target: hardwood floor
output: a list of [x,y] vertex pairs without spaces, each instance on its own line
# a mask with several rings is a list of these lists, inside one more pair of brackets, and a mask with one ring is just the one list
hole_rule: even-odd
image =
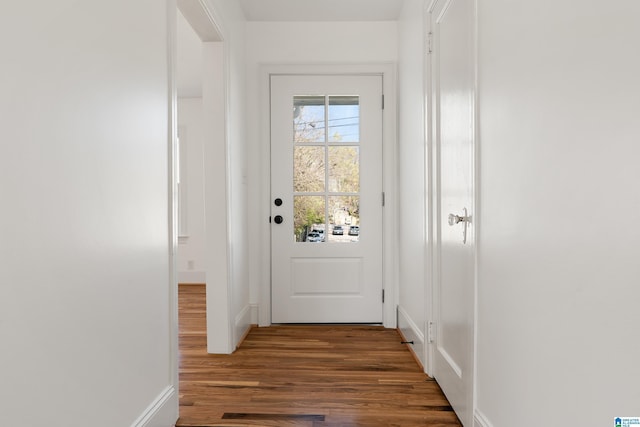
[[396,331],[374,326],[279,326],[252,329],[238,350],[233,355],[211,355],[206,353],[205,308],[205,291],[203,285],[181,285],[179,290],[180,364],[180,418],[176,426],[261,426],[296,427],[461,426],[436,382],[422,372]]

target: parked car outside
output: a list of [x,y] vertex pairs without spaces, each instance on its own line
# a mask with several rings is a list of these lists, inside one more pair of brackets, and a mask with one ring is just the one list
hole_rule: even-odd
[[359,236],[359,232],[360,232],[359,226],[350,226],[348,234],[352,236]]
[[342,235],[344,234],[344,230],[342,226],[340,225],[335,225],[332,232],[333,235]]
[[308,242],[320,242],[324,241],[324,233],[320,233],[316,231],[312,231],[308,233],[306,240]]

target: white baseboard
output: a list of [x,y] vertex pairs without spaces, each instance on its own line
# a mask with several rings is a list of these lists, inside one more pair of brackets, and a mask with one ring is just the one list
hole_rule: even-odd
[[154,401],[149,406],[130,427],[169,427],[174,426],[178,418],[178,396],[173,385],[166,387]]
[[480,412],[477,408],[474,413],[474,427],[493,427],[493,424],[490,422],[488,420],[481,411]]
[[251,324],[256,326],[259,322],[259,306],[256,302],[255,304],[250,304],[251,316]]
[[415,354],[423,365],[423,367],[427,367],[425,358],[424,345],[425,338],[423,333],[417,325],[411,318],[407,312],[400,306],[397,307],[398,313],[398,327],[404,336],[408,341],[414,341],[413,349]]
[[203,271],[178,271],[178,284],[202,284],[206,283],[206,273]]
[[234,342],[234,349],[238,346],[251,326],[251,320],[252,314],[250,305],[246,305],[238,314],[235,319]]

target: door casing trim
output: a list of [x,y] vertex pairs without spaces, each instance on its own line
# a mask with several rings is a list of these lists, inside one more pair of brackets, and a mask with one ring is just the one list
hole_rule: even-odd
[[383,118],[383,190],[385,194],[385,204],[383,214],[383,288],[385,292],[385,300],[383,306],[383,325],[388,328],[396,328],[397,324],[396,311],[398,287],[397,230],[398,207],[397,152],[397,80],[396,63],[391,62],[364,64],[260,64],[259,70],[260,102],[260,120],[259,124],[260,134],[260,171],[261,183],[258,189],[260,207],[258,213],[260,219],[259,236],[259,273],[258,322],[259,326],[271,326],[271,243],[269,218],[270,212],[270,177],[271,173],[270,160],[270,76],[275,75],[381,75],[383,80],[384,107]]

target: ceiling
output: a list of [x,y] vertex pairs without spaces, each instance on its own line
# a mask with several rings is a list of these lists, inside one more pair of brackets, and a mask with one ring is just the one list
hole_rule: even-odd
[[393,21],[398,19],[403,0],[239,0],[248,21]]

